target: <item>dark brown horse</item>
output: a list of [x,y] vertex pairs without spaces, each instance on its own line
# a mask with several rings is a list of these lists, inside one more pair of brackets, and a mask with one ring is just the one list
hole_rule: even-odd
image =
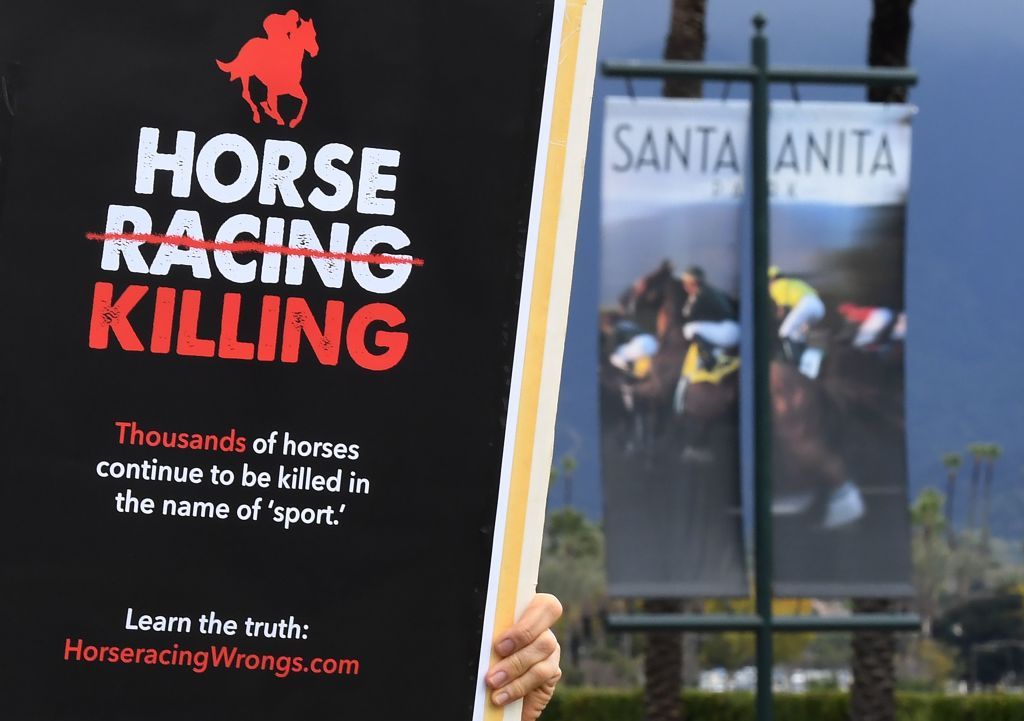
[[[628,446],[651,451],[666,442],[682,453],[706,455],[711,452],[708,446],[716,443],[716,430],[725,424],[734,437],[738,420],[738,373],[729,374],[718,383],[692,382],[681,386],[681,372],[691,345],[682,333],[682,309],[688,298],[682,284],[669,261],[665,261],[656,270],[639,280],[622,296],[618,321],[628,320],[657,339],[659,349],[650,359],[649,369],[640,379],[630,378],[607,361],[616,342],[609,333],[612,319],[606,317],[601,369],[601,381],[604,413],[613,417],[630,429]],[[684,394],[682,398],[676,397],[680,388]]]
[[773,466],[777,496],[811,494],[816,501],[806,512],[812,516],[819,514],[829,493],[847,481],[885,493],[902,487],[905,470],[903,447],[904,428],[902,352],[879,354],[856,348],[833,335],[823,341],[824,360],[817,378],[809,379],[790,362],[780,358],[771,362],[770,376],[773,411]]

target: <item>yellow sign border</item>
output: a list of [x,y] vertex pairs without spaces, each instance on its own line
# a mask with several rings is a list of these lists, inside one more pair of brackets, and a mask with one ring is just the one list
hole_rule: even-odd
[[[602,0],[567,0],[561,35],[540,220],[519,405],[495,615],[495,628],[498,633],[511,625],[535,592],[543,529],[566,324],[594,80],[602,4]],[[485,721],[520,721],[521,707],[516,703],[503,710],[488,704],[484,714]]]

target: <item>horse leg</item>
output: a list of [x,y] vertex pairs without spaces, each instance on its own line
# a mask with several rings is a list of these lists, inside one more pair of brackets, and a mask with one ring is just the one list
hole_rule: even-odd
[[300,123],[304,116],[307,107],[308,101],[307,97],[304,91],[300,86],[293,91],[293,95],[299,99],[301,103],[298,113],[294,119],[289,123],[289,127],[294,128]]
[[253,113],[253,121],[258,124],[261,122],[261,117],[258,109],[252,99],[250,91],[250,84],[251,76],[242,76],[242,97],[250,107]]
[[268,89],[268,96],[266,102],[266,106],[268,115],[277,122],[278,125],[284,125],[285,123],[278,110],[278,95]]

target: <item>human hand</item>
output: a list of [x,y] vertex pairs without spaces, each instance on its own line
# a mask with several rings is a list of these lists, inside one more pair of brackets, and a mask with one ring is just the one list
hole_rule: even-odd
[[560,678],[560,647],[550,627],[563,615],[561,603],[551,594],[537,594],[523,613],[518,622],[497,637],[494,648],[501,660],[490,669],[486,677],[487,684],[492,690],[491,699],[497,706],[504,706],[518,699],[523,699],[522,721],[536,721],[549,702]]

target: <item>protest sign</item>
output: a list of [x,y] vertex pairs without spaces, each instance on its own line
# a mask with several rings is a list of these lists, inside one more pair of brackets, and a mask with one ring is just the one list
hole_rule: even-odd
[[17,719],[321,719],[333,714],[385,718],[511,719],[518,711],[491,708],[482,681],[494,637],[532,596],[536,573],[596,46],[600,2],[311,3],[290,8],[261,2],[218,4],[181,1],[154,4],[39,2],[0,9],[0,56],[19,63],[0,230],[0,298],[12,311],[0,362],[2,502],[10,520],[1,530],[4,630],[0,714]]

